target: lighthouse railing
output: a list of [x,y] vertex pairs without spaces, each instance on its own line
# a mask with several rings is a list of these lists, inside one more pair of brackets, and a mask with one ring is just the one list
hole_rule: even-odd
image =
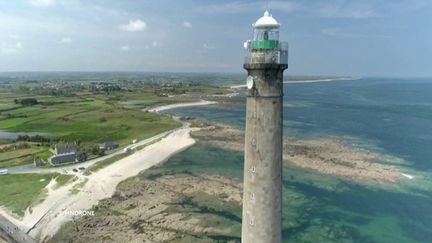
[[288,43],[286,42],[281,42],[278,47],[279,48],[271,49],[250,49],[249,55],[245,57],[245,64],[258,64],[267,63],[284,64],[288,64]]

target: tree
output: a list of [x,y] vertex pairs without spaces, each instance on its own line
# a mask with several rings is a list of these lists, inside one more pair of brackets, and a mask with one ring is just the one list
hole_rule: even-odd
[[105,154],[103,149],[100,149],[98,145],[94,145],[96,146],[93,146],[92,150],[92,154],[100,156],[103,156]]
[[39,103],[36,99],[32,98],[24,98],[26,99],[19,100],[19,103],[22,105],[35,105]]

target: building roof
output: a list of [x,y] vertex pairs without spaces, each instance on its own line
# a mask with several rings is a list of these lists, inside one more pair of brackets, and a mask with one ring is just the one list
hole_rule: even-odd
[[107,141],[100,145],[100,148],[111,148],[118,147],[118,144],[115,143],[110,141]]
[[107,142],[105,142],[101,145],[108,146],[115,146],[119,145],[113,142],[109,141]]
[[265,11],[263,17],[259,18],[253,25],[255,27],[279,27],[280,25],[272,16],[268,11]]
[[61,154],[74,153],[77,151],[77,146],[74,144],[59,144],[55,146],[56,153],[57,155]]

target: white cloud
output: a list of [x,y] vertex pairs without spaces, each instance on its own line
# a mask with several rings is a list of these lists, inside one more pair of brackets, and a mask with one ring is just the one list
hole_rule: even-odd
[[216,47],[212,45],[204,44],[203,47],[205,49],[211,50],[216,49]]
[[30,4],[34,6],[41,6],[43,7],[53,5],[55,2],[55,0],[30,0]]
[[125,51],[129,51],[130,49],[130,47],[126,45],[123,46],[122,47],[121,45],[120,50]]
[[20,36],[14,34],[10,34],[9,37],[11,39],[20,39]]
[[60,41],[60,43],[67,44],[72,42],[72,39],[69,37],[63,37]]
[[270,11],[274,9],[275,10],[282,11],[280,12],[290,13],[298,9],[299,5],[297,3],[286,1],[270,1],[269,4],[269,9]]
[[192,24],[188,21],[184,20],[186,21],[183,21],[183,26],[186,28],[192,28]]
[[161,43],[155,40],[150,44],[148,44],[143,47],[146,49],[155,48],[161,46]]
[[[204,14],[230,14],[255,13],[260,10],[264,11],[264,9],[268,8],[270,12],[275,12],[306,14],[313,17],[332,18],[342,18],[361,19],[375,17],[378,15],[378,9],[381,13],[386,11],[377,1],[367,0],[363,1],[347,0],[308,1],[283,1],[279,0],[271,1],[267,5],[266,1],[241,1],[237,0],[222,4],[212,4],[196,8],[195,11]],[[428,6],[425,4],[415,4],[418,6]],[[384,6],[388,7],[388,3]],[[416,0],[419,1],[426,1],[424,0]]]
[[337,1],[332,3],[328,3],[324,5],[312,8],[317,11],[318,16],[328,18],[347,18],[360,19],[372,17],[376,15],[375,11],[372,5],[367,3],[353,2],[345,2]]
[[[263,13],[267,6],[267,1],[254,1],[250,2],[240,1],[234,1],[224,4],[215,4],[209,5],[202,7],[197,8],[196,11],[205,14],[237,14],[244,13],[257,12],[257,10],[262,10]],[[292,12],[297,9],[297,3],[289,1],[270,1],[268,7],[270,11],[277,10],[283,12],[288,13]]]
[[130,20],[128,24],[122,25],[119,26],[120,29],[126,31],[135,32],[145,30],[147,26],[147,24],[143,21],[139,19],[135,20]]
[[12,44],[7,42],[1,42],[0,47],[0,54],[16,53],[20,51],[21,50],[23,46],[21,42],[17,42]]
[[359,33],[350,32],[342,29],[336,28],[325,28],[321,30],[321,34],[328,36],[336,37],[341,38],[372,38],[370,37],[379,38],[391,38],[391,36],[379,34],[373,34],[369,33],[365,34]]

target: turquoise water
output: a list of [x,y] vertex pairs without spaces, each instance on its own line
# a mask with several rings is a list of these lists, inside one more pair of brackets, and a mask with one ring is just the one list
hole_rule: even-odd
[[[432,79],[378,79],[370,78],[352,81],[342,81],[315,83],[287,84],[284,88],[284,131],[286,135],[299,137],[336,136],[350,140],[355,145],[379,152],[389,157],[391,162],[407,173],[416,176],[413,180],[405,180],[396,185],[364,185],[296,168],[284,168],[284,242],[432,242],[432,136]],[[170,111],[192,116],[197,116],[241,127],[244,125],[245,104],[237,104],[175,109]],[[201,162],[193,154],[210,152],[214,155],[212,162],[217,166],[219,156],[228,156],[238,164],[242,162],[242,154],[235,153],[198,145],[178,155],[174,159],[197,165]],[[241,176],[241,168],[237,166],[235,168]],[[234,168],[229,168],[230,174]]]

